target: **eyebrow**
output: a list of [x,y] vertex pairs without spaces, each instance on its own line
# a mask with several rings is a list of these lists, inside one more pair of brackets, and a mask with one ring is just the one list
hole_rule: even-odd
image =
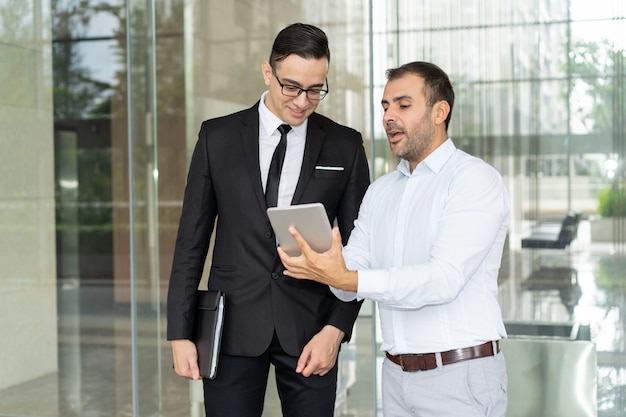
[[[302,87],[304,86],[300,83],[294,80],[287,78],[282,78],[281,83],[286,84],[293,85],[298,87]],[[325,84],[325,82],[321,83],[315,84],[305,87],[308,89],[318,87],[323,87]]]
[[[391,100],[394,102],[397,102],[403,100],[411,100],[412,102],[413,98],[411,96],[407,95],[403,95],[401,96],[395,97]],[[382,101],[381,99],[381,104],[389,104],[389,101],[385,99],[383,99]]]

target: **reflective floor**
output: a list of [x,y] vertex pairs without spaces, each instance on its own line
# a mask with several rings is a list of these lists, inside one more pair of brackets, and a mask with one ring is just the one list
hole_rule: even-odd
[[[578,338],[577,344],[589,339],[594,346],[597,366],[594,375],[583,372],[564,377],[557,381],[566,392],[555,393],[555,397],[580,396],[576,391],[586,384],[585,378],[594,378],[596,382],[595,399],[595,410],[582,409],[575,413],[561,411],[555,415],[595,415],[603,417],[626,417],[626,364],[624,332],[626,328],[626,265],[623,247],[617,247],[612,244],[591,242],[589,221],[583,221],[580,225],[577,238],[567,250],[536,250],[522,249],[518,251],[508,275],[504,274],[499,287],[501,303],[510,338],[515,340],[514,325],[527,322],[540,323],[560,334],[555,339],[565,340]],[[563,368],[576,366],[576,357],[563,357]],[[525,378],[509,369],[509,381]],[[516,359],[507,355],[507,365]],[[509,414],[513,415],[516,411],[509,408]]]
[[[626,349],[624,336],[626,327],[626,264],[611,244],[590,243],[588,223],[582,222],[577,239],[568,250],[544,251],[520,249],[506,255],[500,282],[501,305],[512,344],[503,347],[509,368],[510,386],[510,416],[525,415],[536,417],[575,416],[626,417]],[[110,289],[94,287],[81,289],[79,297],[84,298],[79,320],[68,306],[66,298],[76,296],[76,290],[59,288],[59,372],[0,391],[0,416],[120,417],[132,416],[131,352],[129,311],[119,306],[104,315],[97,303],[110,296]],[[375,349],[371,306],[366,306],[355,330],[355,342],[342,349],[340,383],[337,407],[337,417],[382,417],[377,371],[383,358]],[[203,416],[201,383],[182,380],[172,373],[169,346],[162,338],[157,341],[149,336],[155,329],[154,323],[139,322],[137,343],[142,360],[161,362],[162,417]],[[587,359],[592,358],[597,365],[579,372],[568,352],[555,357],[516,345],[516,340],[555,341],[567,349],[581,345]],[[564,400],[578,410],[566,411],[546,405],[544,413],[528,407],[529,400],[527,364],[534,359],[541,371],[540,380],[558,386],[545,390],[534,389],[535,401],[550,402]],[[269,382],[264,417],[280,416],[279,402],[272,381]],[[145,375],[139,370],[137,384],[155,377],[152,369]],[[589,386],[593,387],[591,394],[584,390]],[[569,394],[575,401],[566,400]]]

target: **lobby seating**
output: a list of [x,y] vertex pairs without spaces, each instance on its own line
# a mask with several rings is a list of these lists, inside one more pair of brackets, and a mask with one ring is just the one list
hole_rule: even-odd
[[561,222],[542,222],[535,226],[529,236],[522,239],[522,248],[555,249],[564,249],[568,247],[577,236],[581,214],[577,212],[568,212]]

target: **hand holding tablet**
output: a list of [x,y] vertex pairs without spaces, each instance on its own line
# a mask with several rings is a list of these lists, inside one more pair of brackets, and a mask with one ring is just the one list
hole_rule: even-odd
[[295,240],[288,230],[289,226],[294,226],[307,242],[314,251],[321,253],[330,249],[332,242],[332,233],[331,226],[324,207],[322,203],[311,203],[281,207],[272,207],[267,209],[267,213],[276,236],[279,246],[290,256],[299,256],[301,253],[300,249]]

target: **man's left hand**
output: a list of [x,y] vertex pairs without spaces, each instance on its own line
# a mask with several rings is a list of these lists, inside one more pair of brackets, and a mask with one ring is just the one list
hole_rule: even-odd
[[339,351],[340,344],[344,336],[344,332],[335,327],[327,324],[323,329],[312,338],[305,346],[301,354],[297,363],[296,372],[301,374],[305,377],[312,375],[323,376],[327,374],[335,365]]

